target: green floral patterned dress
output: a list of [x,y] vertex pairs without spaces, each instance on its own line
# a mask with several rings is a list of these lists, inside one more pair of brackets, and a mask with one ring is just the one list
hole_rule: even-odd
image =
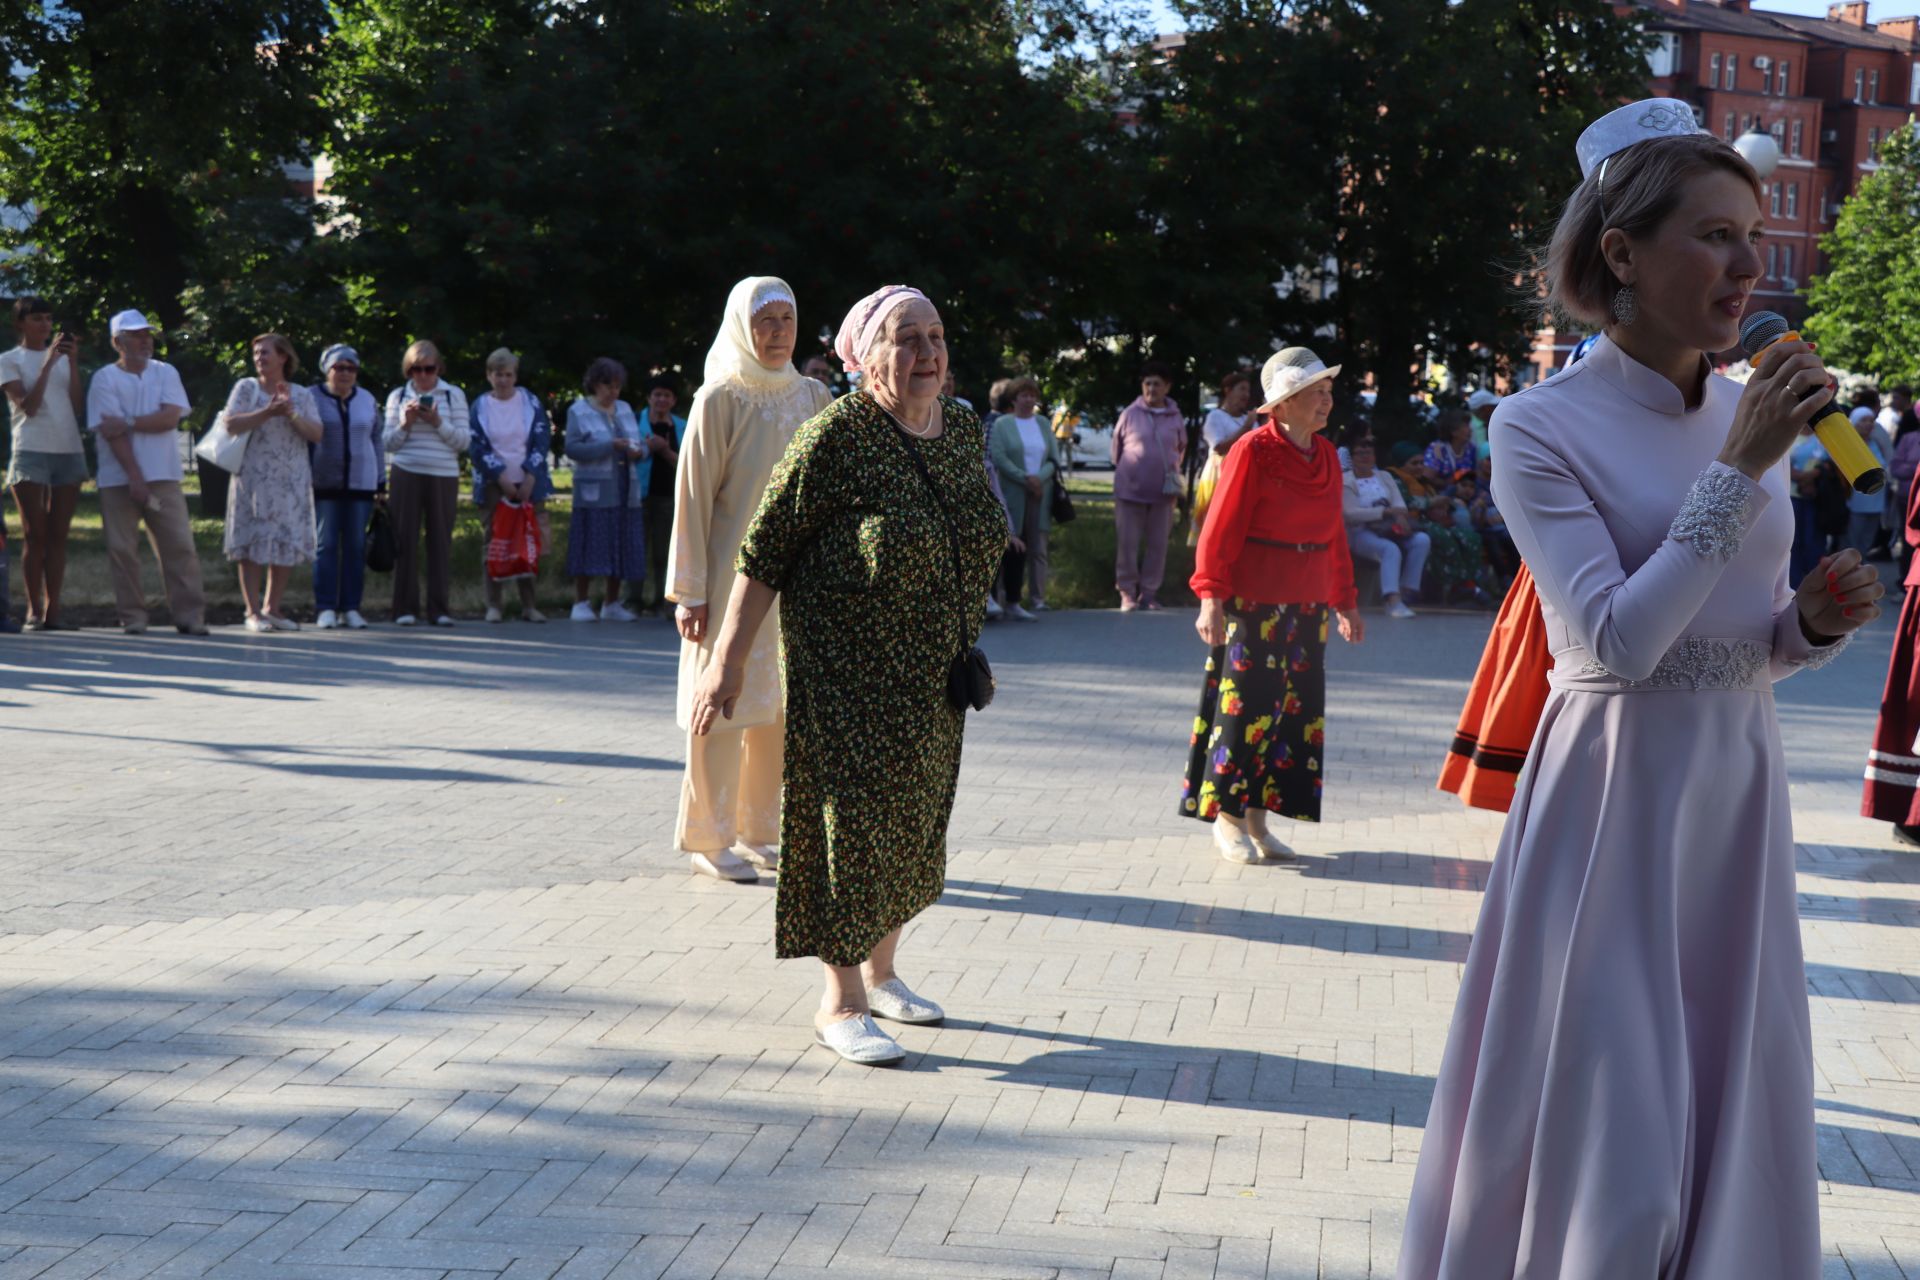
[[[980,420],[955,401],[943,398],[945,432],[933,441],[912,440],[865,392],[844,396],[801,427],[773,475],[738,555],[738,572],[779,590],[787,718],[782,833],[775,944],[777,957],[816,956],[835,966],[860,963],[881,939],[933,903],[944,889],[946,836],[960,760],[964,719],[946,700],[947,671],[959,650],[962,621],[970,644],[983,625],[985,597],[1006,546],[1006,517],[987,487]],[[919,450],[945,513],[913,464],[907,450]],[[957,535],[960,584],[948,520]]]

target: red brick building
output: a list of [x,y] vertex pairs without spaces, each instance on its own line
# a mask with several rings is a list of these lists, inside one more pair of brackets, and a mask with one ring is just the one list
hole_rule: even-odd
[[[1689,100],[1703,126],[1731,141],[1752,128],[1771,133],[1780,151],[1780,164],[1767,181],[1764,277],[1755,289],[1755,304],[1799,320],[1806,312],[1799,290],[1822,266],[1817,240],[1832,229],[1839,205],[1871,168],[1878,143],[1920,110],[1920,44],[1913,16],[1871,24],[1865,0],[1832,4],[1827,19],[1805,18],[1753,9],[1743,0],[1631,0],[1658,43],[1650,55],[1649,93]],[[1537,338],[1534,364],[1541,375],[1559,364],[1579,335],[1547,331]]]

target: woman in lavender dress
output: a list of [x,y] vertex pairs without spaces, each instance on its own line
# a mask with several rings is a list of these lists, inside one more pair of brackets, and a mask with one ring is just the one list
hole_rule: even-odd
[[1553,304],[1606,335],[1579,365],[1502,403],[1491,424],[1498,504],[1536,582],[1553,662],[1550,692],[1490,875],[1422,1143],[1399,1265],[1400,1280],[1800,1280],[1820,1273],[1811,1039],[1797,916],[1787,785],[1771,690],[1774,680],[1831,659],[1849,634],[1877,614],[1878,580],[1851,551],[1825,559],[1795,592],[1785,574],[1793,528],[1784,458],[1808,412],[1828,399],[1828,376],[1805,343],[1771,348],[1745,388],[1713,374],[1705,353],[1735,346],[1742,309],[1762,270],[1755,242],[1764,229],[1755,174],[1730,146],[1698,132],[1687,103],[1656,99],[1619,109],[1580,137],[1583,182],[1564,212],[1547,260]]

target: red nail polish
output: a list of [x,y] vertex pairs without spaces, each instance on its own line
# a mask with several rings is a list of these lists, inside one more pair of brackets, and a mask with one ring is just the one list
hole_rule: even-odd
[[1849,618],[1853,617],[1853,611],[1849,608],[1843,610],[1843,616]]

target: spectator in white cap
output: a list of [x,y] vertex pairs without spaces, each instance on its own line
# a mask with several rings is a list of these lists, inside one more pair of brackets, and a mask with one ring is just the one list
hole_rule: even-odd
[[359,383],[360,359],[354,347],[336,343],[323,351],[320,362],[323,381],[311,389],[324,433],[311,452],[317,532],[314,579],[317,627],[363,629],[368,625],[361,612],[365,576],[366,532],[375,502],[385,500],[386,468],[380,408],[374,396]]
[[1474,391],[1469,397],[1467,404],[1471,417],[1472,441],[1479,457],[1484,458],[1489,456],[1488,426],[1494,408],[1502,398],[1490,389],[1482,388]]
[[224,553],[237,565],[248,630],[258,633],[299,630],[299,625],[284,612],[283,596],[294,567],[314,559],[316,535],[309,450],[324,434],[312,392],[291,382],[300,365],[290,340],[269,332],[252,340],[251,353],[256,375],[236,382],[224,411],[228,430],[249,440],[229,491]]
[[149,621],[137,554],[137,535],[143,522],[160,567],[172,621],[182,634],[205,635],[203,582],[181,483],[183,471],[178,425],[190,405],[177,371],[170,364],[153,359],[154,335],[144,313],[127,309],[111,317],[110,337],[119,359],[92,375],[87,398],[87,425],[98,435],[98,483],[107,550],[119,624],[128,635],[145,633]]

